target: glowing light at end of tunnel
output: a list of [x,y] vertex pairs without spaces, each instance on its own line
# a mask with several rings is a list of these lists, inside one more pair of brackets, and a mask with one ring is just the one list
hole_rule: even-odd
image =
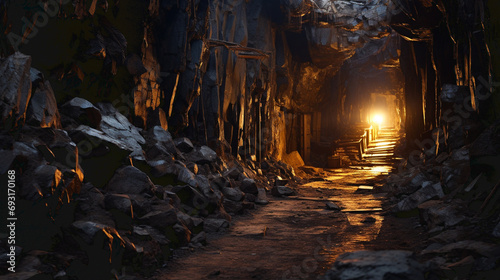
[[379,125],[380,125],[384,122],[384,118],[383,115],[379,114],[375,114],[372,119],[373,122]]

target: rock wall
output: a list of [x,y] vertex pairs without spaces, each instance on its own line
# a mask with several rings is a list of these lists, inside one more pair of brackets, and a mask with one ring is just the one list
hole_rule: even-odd
[[[5,29],[2,53],[7,55],[18,49],[34,57],[33,66],[39,69],[51,80],[57,101],[65,102],[76,96],[84,96],[93,103],[109,101],[136,125],[145,128],[159,125],[177,135],[184,135],[196,142],[209,145],[214,149],[245,157],[271,155],[279,159],[287,150],[285,141],[280,136],[286,128],[283,111],[289,111],[296,115],[313,112],[329,98],[330,81],[339,70],[344,62],[369,41],[387,36],[390,32],[388,25],[393,7],[389,1],[271,1],[255,0],[149,1],[47,1],[29,4],[6,0],[4,7]],[[47,22],[34,22],[46,16]],[[52,38],[56,32],[59,38]]]
[[[437,4],[431,4],[427,1],[412,1],[408,2],[396,1],[402,12],[392,18],[392,26],[403,38],[401,46],[401,68],[405,76],[406,107],[407,113],[406,120],[408,139],[420,138],[424,132],[436,129],[441,129],[441,138],[445,138],[448,143],[455,143],[456,147],[474,140],[467,137],[478,130],[476,118],[494,120],[496,97],[491,94],[494,85],[491,60],[490,43],[485,38],[492,35],[488,19],[488,6],[485,1],[441,1]],[[454,108],[445,108],[439,97],[441,91],[448,84],[462,86],[464,90],[468,92],[460,102]]]

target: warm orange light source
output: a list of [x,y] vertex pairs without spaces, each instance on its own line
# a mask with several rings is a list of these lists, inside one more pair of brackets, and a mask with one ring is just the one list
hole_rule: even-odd
[[382,115],[380,114],[375,114],[372,119],[373,122],[379,125],[381,125],[383,123],[384,119]]

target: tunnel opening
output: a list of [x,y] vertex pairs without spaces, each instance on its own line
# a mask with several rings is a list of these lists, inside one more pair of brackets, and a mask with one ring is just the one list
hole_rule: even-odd
[[[405,101],[404,80],[400,65],[400,37],[389,25],[391,14],[396,7],[387,2],[373,3],[369,2],[359,9],[369,11],[360,18],[357,12],[345,9],[340,12],[328,6],[328,1],[319,1],[318,6],[310,13],[303,14],[304,6],[289,10],[296,18],[289,18],[291,27],[281,42],[289,48],[293,59],[286,63],[300,69],[288,74],[296,81],[277,85],[285,98],[281,108],[285,125],[283,159],[290,162],[288,155],[298,153],[306,165],[329,168],[347,166],[353,161],[361,163],[370,138],[375,139],[380,128],[391,128],[404,136],[406,102]],[[357,146],[355,142],[366,143],[354,149],[342,149],[346,145]],[[297,50],[301,50],[301,57],[308,56],[309,60],[297,59]],[[303,17],[298,26],[296,17]],[[346,158],[343,164],[339,164],[341,158]],[[330,16],[330,22],[323,21]],[[296,41],[301,35],[302,41]]]

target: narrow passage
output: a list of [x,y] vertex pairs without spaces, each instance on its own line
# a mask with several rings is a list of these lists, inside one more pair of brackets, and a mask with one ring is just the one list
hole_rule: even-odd
[[[393,167],[394,150],[399,140],[399,135],[393,130],[386,128],[380,130],[377,139],[372,141],[364,154],[364,160],[348,167],[336,169],[324,169],[322,178],[312,178],[295,187],[298,195],[284,198],[273,198],[269,204],[251,212],[247,215],[235,218],[228,232],[208,235],[208,245],[202,248],[178,250],[173,261],[168,263],[168,267],[156,274],[155,279],[316,279],[327,271],[339,255],[345,252],[367,249],[394,249],[415,250],[423,239],[416,218],[399,218],[386,214],[383,208],[386,194],[379,191],[384,179]],[[339,206],[341,210],[329,209],[326,203],[330,203],[330,209]]]

